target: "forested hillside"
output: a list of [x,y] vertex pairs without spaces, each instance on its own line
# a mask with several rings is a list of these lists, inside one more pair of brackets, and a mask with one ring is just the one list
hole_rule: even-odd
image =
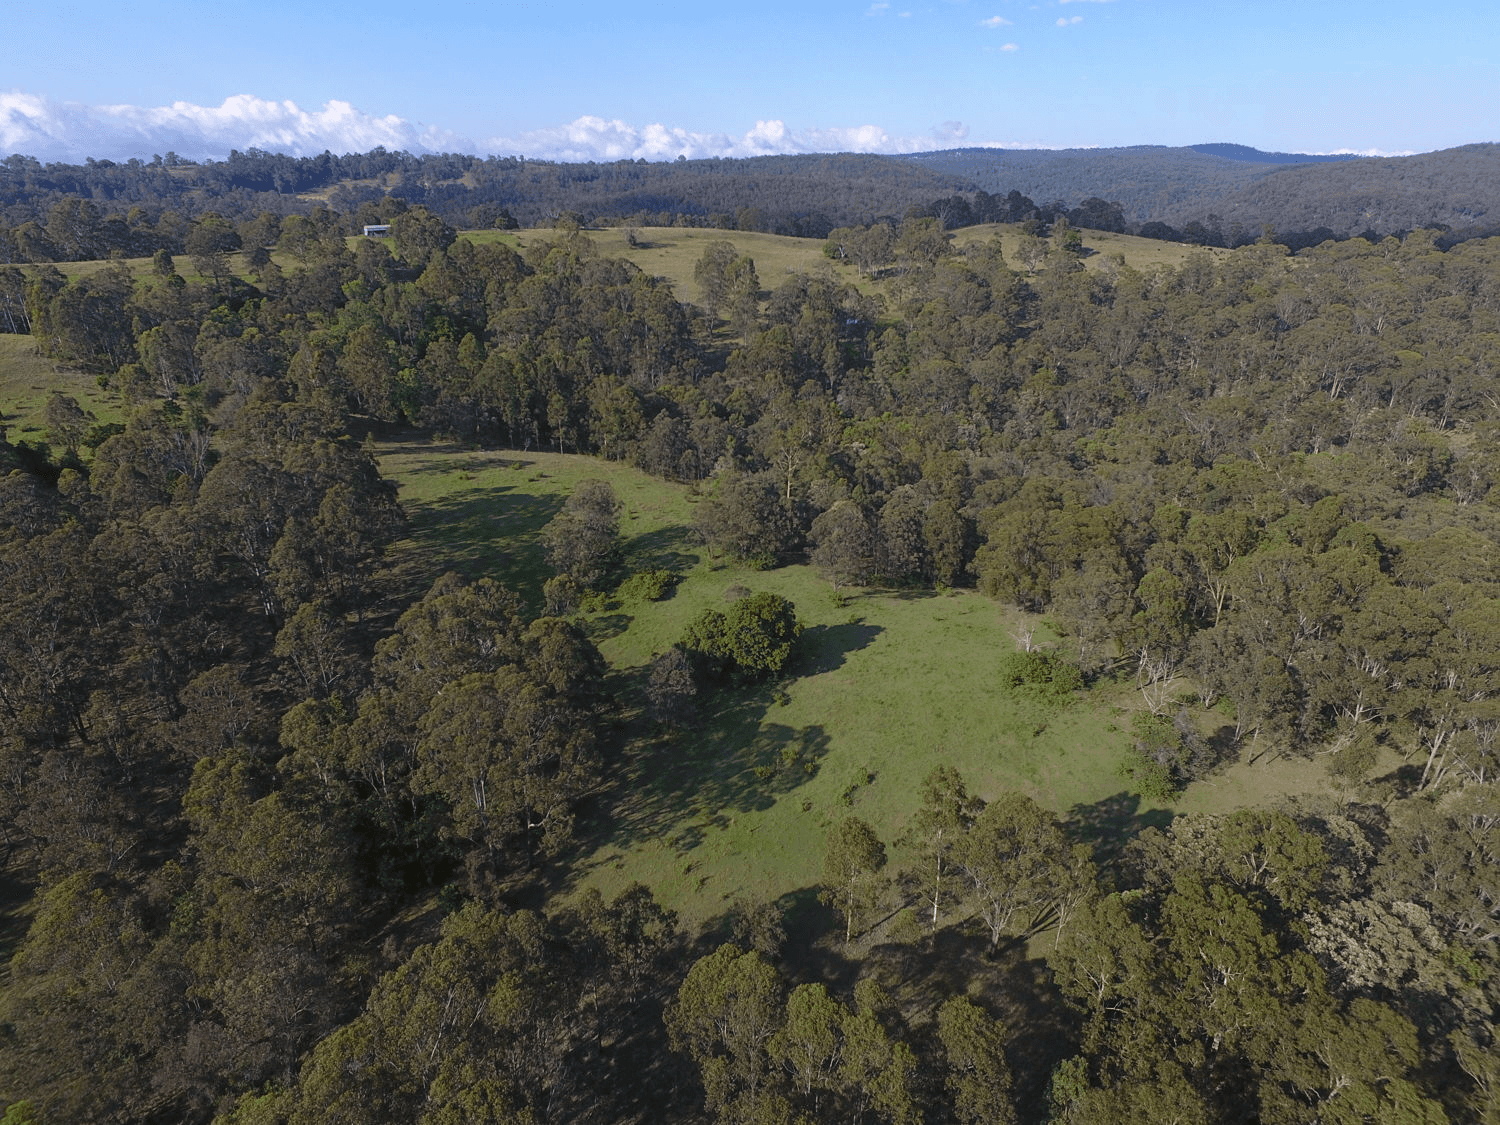
[[831,227],[894,216],[965,187],[964,181],[886,157],[844,154],[649,163],[569,164],[513,158],[485,158],[456,154],[417,156],[378,149],[366,154],[299,158],[253,151],[220,162],[188,163],[170,154],[151,163],[98,161],[85,166],[45,165],[18,155],[0,162],[0,228],[0,262],[66,260],[105,256],[112,251],[146,255],[161,247],[181,254],[189,221],[211,212],[241,223],[263,212],[276,216],[303,215],[326,203],[345,217],[346,233],[357,233],[360,223],[384,221],[382,207],[391,196],[429,209],[458,227],[541,226],[570,211],[587,221],[747,229],[822,238]]
[[[765,274],[727,231],[696,262],[694,303],[568,223],[527,248],[459,237],[439,213],[384,198],[390,239],[346,239],[358,213],[181,217],[181,245],[144,262],[9,266],[0,308],[54,362],[95,375],[120,415],[94,418],[74,396],[41,393],[46,430],[0,443],[0,805],[7,869],[0,1008],[0,1103],[10,1121],[222,1122],[1237,1122],[1500,1121],[1500,446],[1500,239],[1440,248],[1435,230],[1290,252],[1270,240],[1147,270],[1097,261],[1068,221],[956,247],[937,217],[834,227],[818,268]],[[1012,716],[977,769],[917,734],[905,751],[924,764],[889,831],[859,802],[882,781],[866,770],[820,805],[818,731],[783,732],[733,777],[741,805],[779,804],[824,823],[817,877],[691,920],[668,897],[694,870],[706,828],[674,837],[673,881],[598,893],[596,845],[665,783],[708,824],[736,814],[696,732],[789,701],[789,683],[864,640],[855,594],[952,591],[1014,614],[1014,644],[989,655],[983,704]],[[539,531],[523,546],[482,502],[419,534],[485,537],[502,556],[539,550],[548,570],[534,592],[487,571],[434,573],[377,461],[374,438],[422,444],[437,436],[514,460],[540,448],[595,459],[563,501],[523,501]],[[667,601],[692,567],[732,564],[737,576],[811,565],[845,619],[842,649],[810,630],[789,598],[745,583],[633,663],[603,654],[632,622],[618,607]],[[1082,706],[1108,713],[1122,805],[1059,808],[993,779]],[[626,464],[682,494],[703,564],[659,547],[644,567],[611,473]],[[1314,777],[1310,791],[1221,811],[1140,818],[1233,768],[1272,778],[1285,767]]]
[[1049,221],[1064,214],[1073,225],[1228,248],[1254,241],[1267,231],[1292,249],[1363,235],[1374,240],[1419,229],[1442,229],[1446,243],[1493,233],[1500,210],[1500,147],[1484,144],[1408,157],[1277,163],[1243,159],[1249,150],[1227,145],[1055,151],[968,149],[894,157],[848,154],[759,157],[751,159],[565,164],[525,159],[389,152],[298,158],[252,150],[219,162],[192,163],[170,153],[148,162],[91,161],[82,166],[44,164],[16,154],[0,162],[0,264],[192,252],[185,240],[199,219],[214,214],[233,224],[338,213],[345,235],[392,218],[392,198],[427,209],[458,229],[545,226],[566,215],[586,225],[704,227],[822,238],[835,228],[920,216],[937,217],[949,229],[984,222]]
[[1255,162],[1225,151],[1239,146],[1161,147],[1060,150],[955,150],[906,158],[933,170],[954,175],[990,193],[1019,192],[1040,202],[1060,201],[1068,209],[1089,196],[1120,203],[1127,221],[1135,224],[1162,223],[1181,231],[1191,224],[1209,233],[1212,244],[1234,245],[1257,238],[1266,226],[1285,236],[1300,236],[1298,244],[1315,245],[1309,234],[1322,229],[1328,238],[1347,238],[1369,232],[1377,237],[1422,228],[1492,234],[1500,209],[1495,187],[1500,145],[1478,144],[1415,156],[1293,162]]

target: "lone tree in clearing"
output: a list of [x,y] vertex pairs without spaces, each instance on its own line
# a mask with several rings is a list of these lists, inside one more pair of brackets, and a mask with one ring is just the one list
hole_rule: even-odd
[[684,649],[700,654],[711,676],[733,672],[745,680],[764,680],[778,675],[786,665],[803,630],[792,602],[774,593],[761,592],[739,600],[726,613],[708,609],[690,624],[680,644]]
[[541,537],[548,562],[561,574],[571,575],[580,585],[591,586],[604,576],[616,560],[619,550],[619,517],[621,505],[610,485],[603,480],[589,479],[580,482],[566,501],[562,511],[543,529]]
[[845,917],[846,925],[845,943],[851,942],[856,916],[866,910],[876,888],[876,876],[886,863],[885,847],[867,822],[857,817],[849,817],[838,824],[829,835],[825,857],[826,901]]

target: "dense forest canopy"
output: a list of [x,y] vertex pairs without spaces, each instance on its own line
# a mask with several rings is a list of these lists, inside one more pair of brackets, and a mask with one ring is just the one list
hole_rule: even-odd
[[1180,230],[1192,223],[1220,231],[1219,245],[1237,228],[1253,240],[1266,226],[1289,236],[1325,229],[1328,237],[1345,238],[1370,231],[1379,237],[1425,227],[1470,235],[1494,233],[1500,206],[1494,187],[1500,145],[1477,144],[1412,156],[1331,160],[1312,157],[1272,161],[1245,159],[1235,146],[1209,145],[1180,148],[1145,146],[1111,149],[1039,150],[956,150],[907,158],[935,171],[951,174],[992,193],[1016,190],[1038,200],[1073,202],[1094,195],[1119,202],[1129,223],[1162,223]]
[[[121,421],[102,424],[64,394],[48,400],[46,441],[4,440],[0,484],[0,821],[23,921],[0,992],[0,1099],[9,1120],[150,1122],[593,1121],[1127,1122],[1494,1121],[1500,1118],[1500,655],[1500,239],[1440,247],[1436,231],[1289,250],[1269,239],[1175,267],[1086,269],[1068,220],[956,249],[937,216],[831,225],[822,267],[764,279],[728,233],[703,252],[698,307],[569,223],[525,251],[457,237],[442,208],[404,201],[387,240],[345,238],[361,211],[268,212],[228,165],[89,168],[77,178],[11,160],[5,198],[19,209],[93,183],[225,183],[212,214],[179,212],[182,245],[158,245],[151,271],[9,266],[3,308],[49,357],[93,373],[128,404]],[[1313,795],[1133,832],[1080,822],[1015,791],[983,799],[937,748],[899,838],[883,838],[852,806],[834,811],[821,882],[800,899],[748,902],[706,930],[683,925],[653,887],[580,892],[580,833],[613,815],[609,788],[624,767],[674,769],[704,708],[799,671],[797,607],[763,591],[704,614],[643,668],[609,669],[596,644],[604,597],[666,598],[672,572],[620,573],[621,519],[608,470],[625,462],[696,492],[697,535],[713,553],[765,569],[807,562],[843,590],[969,588],[1052,621],[1060,642],[995,654],[994,690],[1043,724],[1090,693],[1116,692],[1127,784],[1161,802],[1235,761],[1310,763],[1325,779]],[[553,572],[537,605],[498,582],[391,567],[405,513],[362,438],[377,429],[599,458],[540,536]],[[92,191],[47,205],[46,239],[112,222]],[[374,153],[367,178],[435,176],[443,164]]]
[[1206,145],[1188,149],[1147,146],[1120,149],[1044,150],[963,149],[901,157],[846,154],[572,164],[504,157],[388,152],[298,158],[255,150],[200,164],[172,155],[121,163],[91,160],[82,166],[41,163],[17,154],[0,161],[0,264],[144,255],[162,248],[181,254],[188,224],[211,213],[241,224],[261,214],[283,217],[329,208],[344,216],[351,234],[364,223],[388,221],[393,198],[426,208],[457,228],[548,225],[563,214],[587,224],[686,225],[821,238],[835,228],[919,215],[938,217],[947,227],[1067,214],[1073,224],[1199,244],[1233,246],[1256,240],[1268,227],[1293,250],[1332,238],[1399,236],[1418,228],[1448,231],[1449,240],[1493,233],[1499,211],[1496,145],[1474,145],[1411,157],[1331,160],[1268,154],[1249,160],[1242,146]]

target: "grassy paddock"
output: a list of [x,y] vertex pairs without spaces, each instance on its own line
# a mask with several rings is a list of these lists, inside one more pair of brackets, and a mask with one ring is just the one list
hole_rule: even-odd
[[[574,865],[576,890],[593,885],[608,895],[639,879],[692,923],[710,923],[739,898],[795,900],[819,880],[826,832],[840,817],[859,814],[891,845],[913,810],[920,780],[936,764],[955,765],[985,799],[1016,789],[1072,821],[1082,837],[1110,846],[1147,824],[1166,824],[1173,812],[1221,812],[1273,802],[1283,796],[1328,791],[1321,763],[1286,758],[1235,764],[1192,786],[1168,810],[1131,794],[1119,771],[1138,698],[1130,688],[1104,685],[1066,706],[1054,707],[1001,692],[993,680],[997,659],[1013,649],[1022,615],[970,591],[865,591],[835,600],[831,586],[805,565],[757,573],[708,554],[690,532],[696,492],[619,464],[548,452],[478,451],[452,444],[391,441],[379,447],[382,471],[400,482],[412,532],[398,554],[420,584],[447,569],[499,579],[539,610],[546,568],[538,535],[581,479],[606,478],[624,504],[625,573],[663,567],[683,576],[670,597],[653,603],[613,596],[581,619],[611,667],[611,686],[625,712],[620,780],[583,822],[586,855]],[[676,734],[659,729],[643,715],[647,666],[706,608],[723,608],[737,588],[778,593],[794,602],[806,631],[794,664],[780,684],[705,693],[697,725]]]
[[[606,227],[583,232],[605,256],[628,258],[649,275],[667,278],[679,300],[698,302],[702,296],[694,277],[694,268],[709,243],[726,240],[753,259],[763,290],[775,290],[789,274],[812,271],[833,265],[822,253],[823,241],[749,232],[669,227]],[[558,231],[542,228],[524,230],[467,232],[462,236],[478,243],[502,241],[520,250],[558,237]],[[635,230],[638,245],[633,247],[627,242],[627,230]]]
[[[606,256],[628,258],[650,275],[667,279],[680,300],[699,302],[702,295],[693,276],[695,265],[710,242],[727,240],[754,260],[764,290],[775,290],[788,275],[833,268],[839,278],[872,295],[885,291],[883,282],[862,277],[852,265],[834,263],[823,255],[823,240],[738,231],[698,228],[621,226],[589,229],[584,232]],[[1200,247],[1082,229],[1083,246],[1092,252],[1083,260],[1089,269],[1102,269],[1119,254],[1138,271],[1158,266],[1177,267]],[[1015,254],[1020,229],[1016,224],[985,224],[952,232],[955,248],[1001,236],[1008,262],[1019,272],[1027,272]],[[531,228],[509,231],[490,230],[461,232],[461,237],[479,244],[501,242],[519,250],[558,238],[559,232],[551,228]],[[88,277],[114,263],[101,260],[59,263],[57,267],[69,277]],[[119,259],[137,281],[152,276],[153,259],[147,257]],[[176,269],[189,281],[203,282],[186,253],[173,256]],[[285,272],[300,268],[293,256],[275,251],[273,259]],[[231,269],[244,277],[244,254],[231,255]],[[351,235],[345,239],[351,250],[363,236]],[[627,231],[635,231],[637,245],[630,246]],[[1220,257],[1228,251],[1210,248],[1208,252]]]
[[[623,779],[585,826],[589,855],[578,865],[579,883],[611,893],[639,879],[691,921],[710,921],[738,897],[778,898],[817,882],[827,828],[844,815],[858,814],[892,842],[914,807],[919,782],[936,763],[952,764],[984,798],[1015,788],[1103,833],[1130,831],[1146,818],[1165,819],[1125,791],[1118,769],[1129,725],[1106,695],[1055,708],[1002,694],[993,682],[996,659],[1013,648],[1019,615],[972,592],[866,592],[836,601],[828,584],[805,565],[758,573],[707,555],[690,534],[694,493],[620,465],[566,454],[470,451],[454,445],[390,442],[380,448],[382,471],[398,480],[411,518],[411,539],[399,550],[426,582],[446,569],[494,577],[516,589],[535,609],[547,573],[537,536],[579,479],[607,478],[623,502],[626,571],[663,566],[684,576],[671,598],[633,603],[614,596],[583,620],[612,668],[612,687],[627,710]],[[706,607],[722,608],[735,587],[778,593],[793,600],[807,629],[795,664],[781,684],[707,693],[698,725],[676,735],[659,730],[643,716],[645,669]]]
[[[152,275],[154,263],[151,257],[124,258],[55,263],[57,269],[70,279],[93,277],[108,268],[123,265],[133,279],[138,282]],[[188,257],[184,254],[175,257],[180,272],[188,269]]]
[[[1008,613],[977,594],[867,593],[837,605],[825,581],[801,565],[762,574],[709,563],[692,572],[671,601],[624,608],[623,629],[599,642],[614,668],[629,671],[666,647],[703,608],[725,604],[725,592],[736,586],[779,593],[793,600],[807,629],[796,662],[781,685],[709,695],[696,728],[651,739],[646,722],[613,813],[589,862],[587,881],[609,893],[639,878],[693,920],[707,921],[741,897],[772,899],[818,882],[827,830],[842,817],[857,813],[892,843],[913,810],[921,779],[937,763],[955,765],[984,798],[1017,788],[1061,813],[1108,805],[1122,787],[1117,771],[1124,738],[1103,710],[1086,702],[1055,710],[1000,693],[994,682],[995,660],[1013,647]],[[628,681],[637,692],[644,675],[638,670]]]
[[[1084,229],[1078,229],[1084,249],[1090,252],[1082,259],[1086,268],[1096,270],[1106,268],[1118,256],[1123,256],[1126,265],[1143,272],[1156,267],[1179,268],[1190,256],[1205,249],[1185,244],[1141,238],[1136,236]],[[1017,273],[1027,274],[1027,268],[1016,255],[1021,233],[1019,224],[985,224],[954,231],[954,245],[961,248],[977,242],[984,242],[996,236],[1001,238],[1006,260]],[[1230,252],[1210,247],[1207,252],[1219,258]]]
[[[628,258],[648,274],[669,279],[679,300],[701,301],[701,292],[693,277],[694,267],[709,243],[726,239],[754,260],[763,289],[775,290],[789,274],[834,269],[837,277],[870,294],[883,292],[885,283],[861,277],[853,265],[834,263],[822,254],[824,241],[749,232],[669,227],[607,227],[585,231],[604,255]],[[1140,271],[1159,266],[1179,267],[1198,247],[1083,229],[1083,246],[1093,252],[1083,260],[1089,269],[1103,269],[1118,255],[1123,255],[1127,264]],[[1018,224],[987,224],[954,231],[953,243],[958,249],[999,236],[1011,266],[1024,274],[1026,269],[1015,255],[1019,240]],[[520,250],[558,237],[557,230],[538,228],[514,231],[467,231],[461,236],[478,243],[503,242]],[[638,245],[629,246],[626,230],[634,230]],[[1226,251],[1209,250],[1220,256]]]
[[624,466],[592,458],[546,452],[477,450],[446,441],[389,441],[376,447],[382,474],[398,482],[400,497],[411,519],[410,538],[396,548],[398,560],[415,567],[428,583],[450,568],[472,579],[491,576],[517,592],[535,613],[542,606],[542,585],[552,574],[546,567],[539,538],[540,531],[556,514],[579,481],[590,478],[608,479],[623,505],[621,529],[627,540],[626,568],[665,567],[683,572],[698,562],[697,551],[681,541],[693,510],[688,491]]
[[122,421],[123,404],[118,394],[100,388],[95,376],[64,367],[37,353],[35,340],[30,335],[0,334],[0,414],[11,442],[45,440],[44,407],[53,390],[74,397],[84,409],[94,413],[100,422]]

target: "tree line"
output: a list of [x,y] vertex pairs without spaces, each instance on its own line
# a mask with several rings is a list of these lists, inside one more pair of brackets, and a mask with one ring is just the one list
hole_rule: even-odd
[[195,222],[212,214],[242,229],[263,216],[311,216],[325,206],[343,216],[348,234],[404,205],[424,207],[455,227],[546,226],[569,214],[587,225],[690,226],[823,238],[835,228],[899,221],[910,214],[937,218],[947,227],[1067,216],[1072,225],[1221,248],[1245,245],[1269,230],[1293,251],[1335,240],[1441,229],[1449,242],[1486,235],[1493,230],[1493,146],[1478,145],[1418,156],[1300,165],[1253,164],[1195,150],[1148,148],[1056,152],[964,150],[900,157],[848,154],[570,164],[524,158],[394,152],[294,157],[252,149],[218,161],[191,162],[171,153],[145,161],[88,160],[84,165],[45,164],[18,154],[0,161],[0,264],[188,252],[184,242]]

